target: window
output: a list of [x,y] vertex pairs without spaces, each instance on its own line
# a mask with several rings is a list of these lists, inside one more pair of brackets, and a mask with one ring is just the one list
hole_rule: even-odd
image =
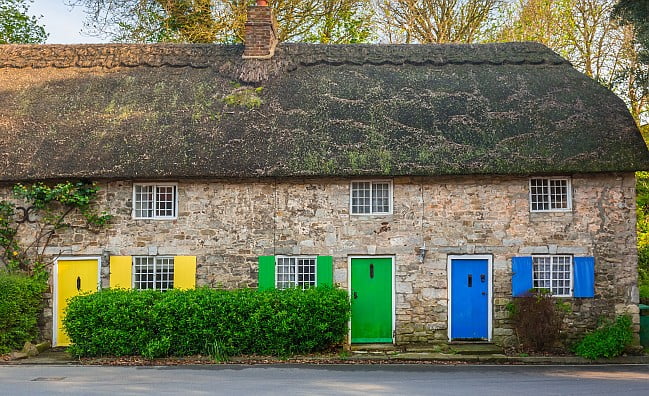
[[177,214],[177,185],[136,184],[134,185],[133,200],[134,204],[133,211],[134,218],[139,219],[169,219],[176,218]]
[[316,285],[316,257],[290,257],[278,256],[276,259],[276,289],[282,289],[296,287],[305,289]]
[[258,256],[259,271],[258,276],[258,286],[259,290],[281,289],[289,287],[296,287],[307,288],[313,286],[333,286],[333,256]]
[[133,288],[140,290],[151,289],[164,291],[174,288],[174,257],[137,256],[133,258]]
[[351,196],[350,205],[352,214],[389,214],[392,210],[392,184],[388,181],[355,181],[351,183]]
[[555,211],[569,211],[571,208],[571,195],[570,180],[566,178],[534,178],[530,180],[530,209],[532,212]]
[[521,256],[512,258],[512,297],[518,297],[525,296],[532,288],[548,288],[555,296],[564,297],[571,296],[577,298],[595,298],[595,258],[590,256],[548,255],[539,255],[537,256]]
[[533,288],[538,289],[547,289],[551,291],[552,295],[557,296],[571,296],[572,266],[572,256],[566,255],[549,255],[547,256],[532,256],[533,264]]

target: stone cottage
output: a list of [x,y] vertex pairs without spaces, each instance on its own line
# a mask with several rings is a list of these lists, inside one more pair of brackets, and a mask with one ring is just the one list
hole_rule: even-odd
[[60,321],[66,297],[77,292],[70,284],[76,279],[89,286],[167,289],[199,286],[280,288],[334,283],[349,291],[352,303],[350,343],[433,343],[467,339],[505,343],[513,334],[505,306],[514,296],[533,288],[546,288],[573,306],[568,319],[571,334],[593,327],[599,317],[629,312],[638,323],[634,171],[649,168],[649,153],[622,100],[545,47],[534,43],[474,45],[335,45],[275,44],[273,20],[268,7],[251,7],[246,45],[0,45],[0,177],[5,191],[12,183],[74,179],[93,180],[101,187],[100,203],[114,216],[112,226],[99,233],[63,233],[48,250],[57,259],[52,269],[47,332],[59,346],[68,343]]

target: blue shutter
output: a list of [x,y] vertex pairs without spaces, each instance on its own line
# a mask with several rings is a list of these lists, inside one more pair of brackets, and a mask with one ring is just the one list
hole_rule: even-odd
[[594,298],[594,257],[586,256],[588,257],[574,257],[573,273],[574,277],[574,283],[573,296],[583,298]]
[[333,256],[317,256],[317,286],[333,286]]
[[531,256],[525,256],[521,257],[512,257],[512,295],[515,297],[520,297],[525,295],[533,286],[533,261]]

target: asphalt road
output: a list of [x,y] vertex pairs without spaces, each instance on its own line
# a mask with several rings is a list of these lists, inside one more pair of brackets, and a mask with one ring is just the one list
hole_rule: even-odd
[[122,367],[21,365],[23,366],[0,366],[0,395],[143,395],[150,394],[173,395],[433,395],[587,395],[591,396],[600,395],[649,395],[649,365],[563,366],[491,366],[481,365],[459,366],[415,365],[264,365],[248,366],[228,365],[183,367]]

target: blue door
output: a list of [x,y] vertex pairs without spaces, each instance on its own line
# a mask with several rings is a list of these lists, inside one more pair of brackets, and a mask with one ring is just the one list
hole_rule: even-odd
[[487,259],[465,259],[451,259],[451,339],[488,339],[489,277]]

